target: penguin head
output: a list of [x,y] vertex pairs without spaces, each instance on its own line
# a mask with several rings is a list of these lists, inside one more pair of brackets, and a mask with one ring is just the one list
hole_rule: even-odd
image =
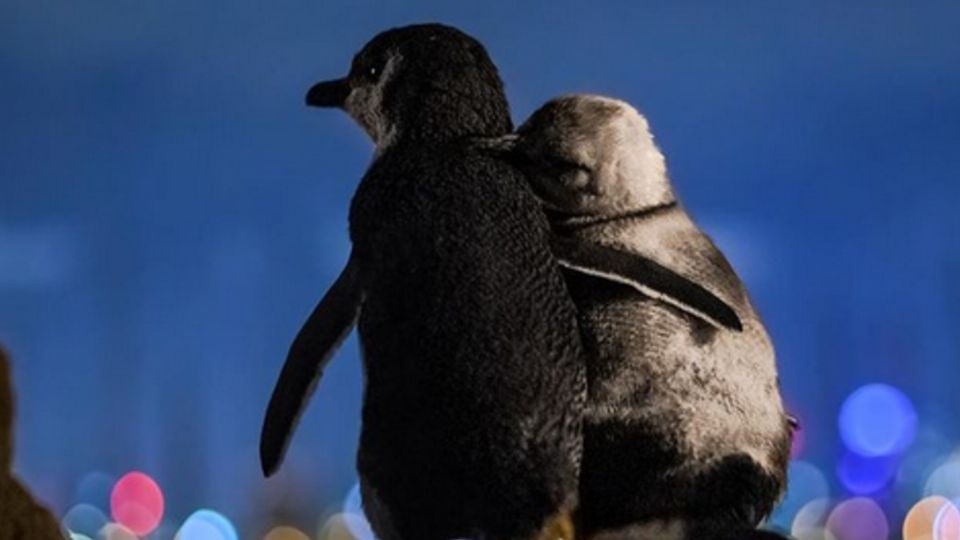
[[340,79],[318,83],[309,90],[305,100],[310,106],[343,108],[366,131],[380,151],[402,138],[434,142],[469,136],[498,136],[509,132],[512,128],[503,85],[496,68],[482,45],[473,38],[454,28],[438,24],[423,24],[391,29],[377,35],[355,55],[348,75]]
[[534,189],[548,207],[561,213],[583,215],[609,215],[640,210],[674,201],[674,197],[666,174],[664,157],[655,144],[646,119],[634,108],[621,100],[591,95],[572,95],[553,99],[534,112],[518,130],[512,145],[512,152],[529,178]]

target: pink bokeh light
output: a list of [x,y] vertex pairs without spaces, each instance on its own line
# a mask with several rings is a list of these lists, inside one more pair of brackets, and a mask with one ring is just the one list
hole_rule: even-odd
[[159,486],[151,477],[141,472],[133,471],[121,477],[112,490],[110,501],[112,518],[117,522],[121,524],[139,536],[147,535],[155,529],[162,520],[164,509],[164,498]]

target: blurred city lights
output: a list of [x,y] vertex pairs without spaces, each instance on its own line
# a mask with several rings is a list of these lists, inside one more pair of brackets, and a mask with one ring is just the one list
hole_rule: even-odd
[[877,503],[871,499],[863,497],[859,497],[844,501],[836,506],[827,519],[826,530],[837,540],[887,540],[889,536],[889,524],[883,511]]
[[925,426],[918,430],[917,436],[911,448],[901,456],[901,462],[896,479],[898,492],[916,498],[922,494],[926,483],[936,468],[948,461],[948,456],[953,446],[952,442],[939,430],[937,426],[925,421]]
[[162,492],[156,482],[146,474],[134,471],[123,476],[116,484],[111,494],[110,502],[111,512],[114,520],[123,525],[135,534],[142,536],[148,534],[158,526],[163,517],[164,503]]
[[323,525],[320,531],[318,540],[357,540],[352,532],[347,522],[350,514],[337,513],[328,518]]
[[375,540],[375,536],[363,510],[359,483],[356,483],[349,491],[343,505],[343,514],[341,517],[343,523],[356,540]]
[[797,513],[790,528],[791,534],[799,539],[806,540],[811,540],[823,538],[825,530],[824,528],[832,505],[830,500],[826,498],[819,498],[810,501],[801,508]]
[[942,497],[934,496],[921,500],[910,509],[903,523],[903,540],[957,540],[960,536],[960,513],[950,501]]
[[935,469],[927,479],[924,489],[924,495],[936,495],[944,497],[951,500],[956,500],[960,499],[960,461],[956,460],[950,460]]
[[[902,529],[904,540],[960,540],[960,454],[949,456],[950,442],[935,424],[925,423],[925,431],[918,433],[917,417],[908,399],[898,389],[882,384],[870,384],[855,390],[844,403],[839,414],[839,431],[845,448],[835,466],[836,479],[847,492],[859,496],[837,504],[830,497],[830,482],[819,467],[808,461],[792,459],[788,469],[788,492],[771,517],[770,524],[800,540],[885,540],[893,538],[889,531]],[[61,522],[72,540],[169,540],[240,540],[235,526],[225,515],[210,509],[198,509],[181,522],[164,522],[164,493],[151,477],[141,472],[130,472],[115,482],[113,476],[99,471],[86,474],[78,483],[74,497],[79,501],[64,514]],[[377,540],[363,511],[359,482],[352,484],[337,512],[321,522],[317,540]],[[262,540],[311,540],[307,534],[292,526],[273,526]],[[919,496],[922,488],[924,499],[912,505],[907,515],[885,514],[884,509],[906,508],[910,500],[901,497],[912,490]],[[803,453],[804,432],[797,430],[791,450],[793,456]],[[885,507],[862,495],[883,496]],[[105,500],[114,522],[97,505]],[[887,491],[895,486],[898,499],[889,499]]]
[[954,503],[951,502],[942,506],[937,513],[934,522],[934,538],[937,540],[955,540],[960,539],[960,511]]
[[902,452],[911,444],[916,434],[917,416],[911,401],[899,390],[887,384],[871,384],[861,387],[848,396],[841,408],[839,416],[839,429],[842,440],[850,450],[864,456],[882,456]]
[[344,499],[342,509],[344,513],[363,513],[362,504],[362,498],[359,483],[354,483]]
[[229,519],[217,512],[207,509],[201,509],[190,515],[176,535],[176,540],[238,540],[238,535],[235,528]]
[[98,538],[102,540],[138,540],[137,535],[135,534],[129,529],[118,523],[109,523],[98,533]]
[[835,536],[825,529],[819,528],[817,529],[812,529],[804,530],[802,533],[793,535],[793,540],[837,540]]
[[829,486],[823,473],[813,464],[798,460],[790,463],[788,471],[788,490],[783,501],[775,510],[770,521],[774,524],[785,529],[790,528],[795,515],[808,502],[815,499],[825,498],[829,496]]
[[105,514],[98,508],[89,504],[81,503],[69,509],[60,522],[64,528],[74,533],[90,536],[95,536],[109,521]]
[[897,474],[898,461],[895,456],[886,456],[866,457],[850,451],[845,452],[837,466],[837,474],[844,487],[852,493],[860,495],[874,493],[891,484]]
[[287,526],[279,526],[281,527],[276,527],[269,531],[263,540],[310,540],[308,536],[296,528]]
[[343,518],[347,527],[356,540],[376,540],[376,537],[373,532],[370,524],[365,515],[366,514],[344,514]]
[[217,527],[210,523],[202,520],[190,520],[188,519],[179,530],[175,536],[175,540],[224,540],[222,533]]

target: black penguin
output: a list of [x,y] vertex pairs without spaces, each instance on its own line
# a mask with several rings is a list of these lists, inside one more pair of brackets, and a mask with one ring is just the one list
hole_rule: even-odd
[[[509,134],[512,128],[502,83],[484,48],[474,39],[448,26],[429,24],[393,29],[379,34],[356,55],[347,78],[315,85],[307,95],[308,105],[344,108],[376,142],[376,155],[355,194],[350,209],[351,263],[314,313],[294,346],[269,407],[261,442],[261,457],[267,473],[276,467],[299,411],[326,358],[350,325],[356,312],[349,304],[360,302],[358,325],[366,377],[358,464],[364,508],[381,540],[572,538],[568,514],[575,506],[582,441],[582,415],[586,389],[585,368],[576,313],[559,266],[549,250],[549,223],[523,175],[509,163],[477,148],[475,139]],[[277,395],[283,389],[296,391],[294,396]]]
[[577,95],[554,99],[535,112],[506,142],[546,206],[558,238],[554,243],[555,254],[569,270],[568,283],[580,313],[588,357],[588,400],[585,416],[578,532],[593,540],[681,539],[701,540],[781,538],[774,533],[754,530],[784,492],[792,420],[785,414],[780,394],[773,347],[741,281],[723,255],[678,204],[667,177],[664,159],[654,142],[645,119],[629,104],[605,97]]

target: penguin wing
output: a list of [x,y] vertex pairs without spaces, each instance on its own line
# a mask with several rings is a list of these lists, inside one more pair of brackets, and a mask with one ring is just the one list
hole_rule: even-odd
[[671,305],[716,327],[742,331],[742,322],[734,309],[707,289],[660,264],[646,257],[605,246],[571,239],[554,235],[551,240],[551,247],[560,265],[574,271],[633,287],[643,294]]
[[276,471],[283,459],[297,423],[317,386],[325,368],[355,324],[359,313],[362,296],[357,274],[356,263],[352,254],[347,264],[335,282],[315,308],[297,335],[291,346],[270,400],[263,423],[260,441],[260,459],[263,472],[268,477]]

